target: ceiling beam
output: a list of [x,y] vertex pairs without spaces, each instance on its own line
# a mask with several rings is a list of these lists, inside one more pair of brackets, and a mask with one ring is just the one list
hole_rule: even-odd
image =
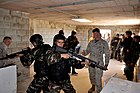
[[79,5],[84,4],[88,4],[100,2],[113,1],[111,0],[87,0],[85,1],[73,2],[62,4],[50,6],[47,8],[53,8],[66,6]]
[[6,4],[14,2],[18,2],[22,0],[2,0],[1,2],[0,0],[0,4]]

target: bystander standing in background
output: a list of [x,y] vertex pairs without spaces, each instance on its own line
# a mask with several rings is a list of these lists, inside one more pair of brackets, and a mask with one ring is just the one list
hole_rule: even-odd
[[[7,54],[8,50],[7,50],[10,45],[12,42],[12,38],[8,36],[6,36],[3,38],[3,42],[0,43],[0,58],[6,57],[8,53]],[[13,62],[7,59],[3,59],[5,60],[0,60],[0,67],[2,67],[8,65],[15,64]]]
[[[71,34],[72,35],[68,37],[66,41],[66,47],[69,51],[69,49],[73,49],[74,53],[75,51],[76,46],[79,44],[78,38],[77,40],[76,33],[77,35],[76,31],[72,31]],[[73,66],[72,66],[72,74],[79,74],[75,71],[75,67]]]

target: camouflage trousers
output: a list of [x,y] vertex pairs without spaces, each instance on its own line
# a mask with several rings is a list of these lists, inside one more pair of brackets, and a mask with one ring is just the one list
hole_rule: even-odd
[[61,90],[65,91],[63,92],[66,93],[76,93],[76,91],[73,87],[73,86],[70,81],[71,80],[64,80],[62,81],[57,82],[53,81],[50,81],[50,85],[49,83],[50,89],[50,93],[60,93]]
[[103,70],[100,69],[95,67],[96,68],[89,67],[89,76],[91,84],[96,86],[97,89],[96,89],[98,93],[100,93],[100,92],[102,89],[102,82]]
[[42,89],[43,93],[51,93],[49,92],[48,83],[49,85],[48,78],[46,77],[35,77],[31,83],[30,84],[27,90],[27,93],[40,93]]

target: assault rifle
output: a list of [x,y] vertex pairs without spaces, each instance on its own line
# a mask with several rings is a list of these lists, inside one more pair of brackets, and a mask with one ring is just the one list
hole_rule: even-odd
[[31,49],[28,47],[24,49],[21,50],[23,51],[21,51],[7,55],[5,56],[7,57],[0,58],[0,60],[8,59],[11,58],[9,59],[16,57],[18,53],[19,54],[23,54],[30,53]]
[[76,53],[72,50],[70,49],[71,50],[67,50],[63,48],[56,46],[55,45],[55,50],[56,52],[67,53],[71,54],[71,55],[76,57],[82,60],[89,60],[89,62],[91,62],[90,66],[92,67],[96,67],[102,69],[103,70],[107,70],[107,68],[98,64],[98,63],[90,59]]

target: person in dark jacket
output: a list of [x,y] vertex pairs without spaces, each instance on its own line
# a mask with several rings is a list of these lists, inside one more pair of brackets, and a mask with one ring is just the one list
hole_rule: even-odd
[[[79,43],[79,42],[76,36],[76,31],[72,31],[71,34],[72,35],[68,37],[66,41],[66,45],[65,43],[67,49],[70,50],[68,49],[73,49],[74,52],[76,52],[76,47]],[[72,66],[72,74],[79,74],[75,71],[75,67],[73,66]]]
[[122,41],[123,51],[124,60],[123,58],[124,62],[126,62],[125,58],[126,60],[127,58],[127,56],[124,56],[128,53],[126,52],[129,51],[131,43],[132,43],[133,39],[132,36],[131,38],[132,32],[131,31],[127,31],[125,32],[126,36],[124,39],[123,43]]
[[119,62],[120,60],[120,55],[121,57],[120,52],[120,48],[121,50],[120,46],[121,40],[119,37],[119,34],[115,34],[117,35],[111,40],[111,46],[110,44],[111,48],[111,58],[110,56],[111,59],[114,58],[118,60]]
[[133,40],[130,45],[130,47],[128,47],[126,52],[124,56],[124,61],[126,65],[125,69],[124,67],[124,72],[126,76],[127,80],[133,81],[134,75],[134,68],[138,59],[139,59],[140,50],[140,46],[139,41],[140,43],[140,37],[139,36],[135,36],[134,35]]
[[[74,66],[76,67],[74,68],[78,68],[80,69],[84,67],[84,64],[80,63],[82,62],[75,59],[71,58],[65,58],[61,57],[61,60],[60,58],[59,62],[56,63],[49,66],[49,73],[48,77],[49,75],[50,85],[50,92],[53,93],[60,93],[61,89],[62,91],[63,89],[64,93],[76,93],[76,91],[71,83],[69,73],[69,67],[73,65]],[[53,48],[55,52],[55,47],[57,46],[62,48],[64,47],[65,37],[62,35],[58,34],[54,36],[53,44]],[[64,53],[58,52],[63,55],[63,54],[67,55],[65,54],[69,55],[69,57],[71,56],[70,55],[66,53],[66,54]]]

